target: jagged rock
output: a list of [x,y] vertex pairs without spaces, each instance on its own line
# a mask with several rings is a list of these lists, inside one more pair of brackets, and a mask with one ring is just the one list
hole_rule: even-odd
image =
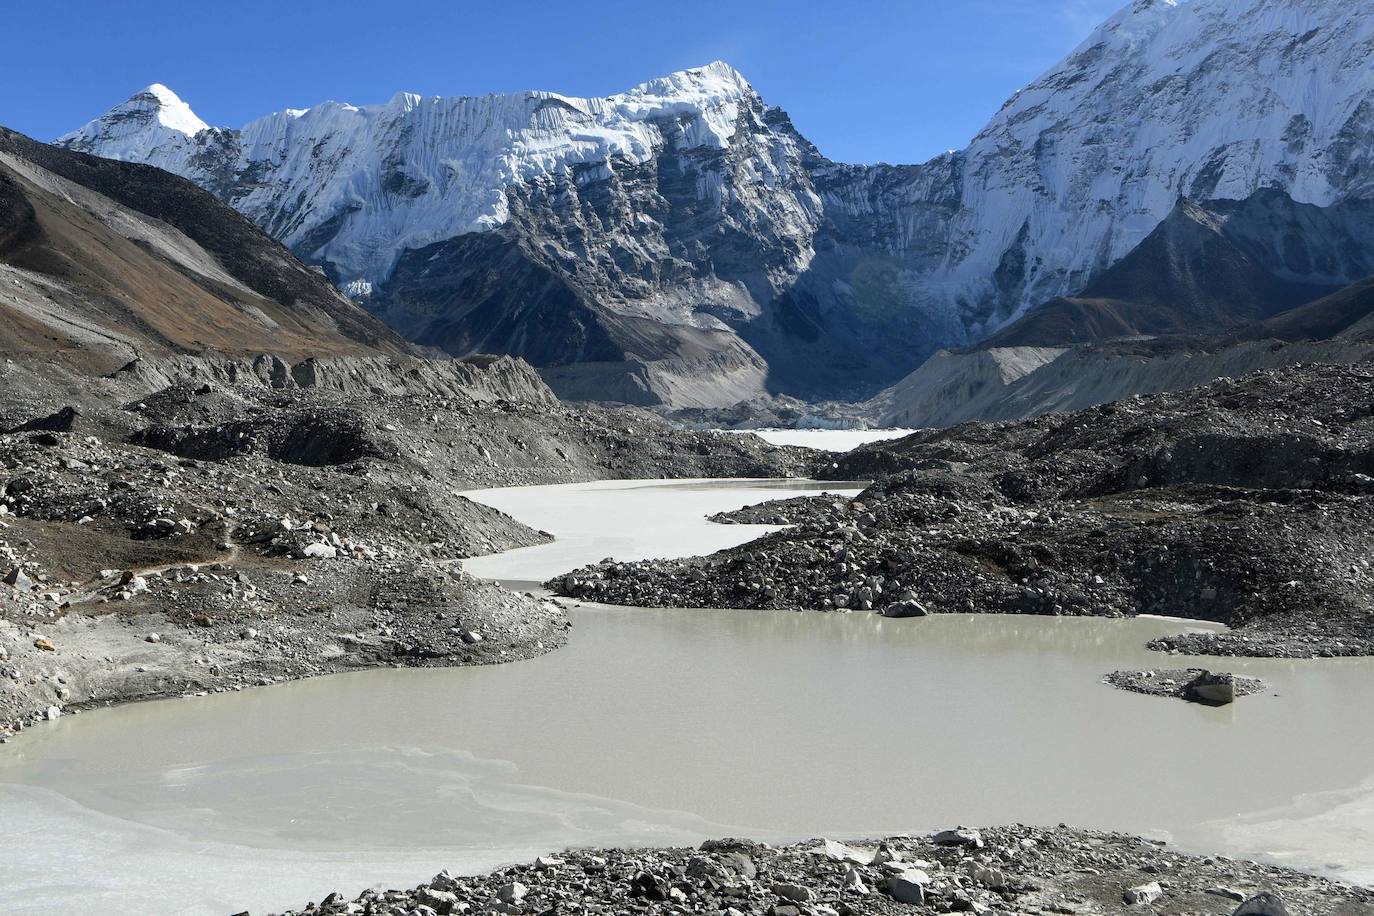
[[1152,882],[1130,888],[1123,892],[1123,902],[1129,905],[1143,905],[1152,903],[1163,895],[1163,890],[1159,882]]
[[520,904],[528,893],[528,888],[523,884],[519,882],[511,882],[501,886],[497,892],[497,898],[503,903],[514,905]]
[[925,904],[926,899],[926,888],[930,883],[930,879],[924,872],[916,871],[907,871],[889,878],[885,885],[888,894],[895,900],[902,903],[917,905]]

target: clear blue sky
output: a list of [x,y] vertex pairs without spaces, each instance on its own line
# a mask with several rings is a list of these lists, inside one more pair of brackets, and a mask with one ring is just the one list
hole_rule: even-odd
[[542,88],[580,96],[611,94],[668,72],[723,58],[743,72],[769,103],[783,107],[827,156],[846,162],[915,162],[964,145],[1008,96],[1057,61],[1126,0],[724,0],[532,2],[525,0],[180,0],[42,0],[5,4],[5,74],[0,83],[0,123],[46,140],[75,128],[152,82],[166,83],[210,124],[236,127],[266,113],[332,99],[357,103],[383,102],[399,90],[451,96]]

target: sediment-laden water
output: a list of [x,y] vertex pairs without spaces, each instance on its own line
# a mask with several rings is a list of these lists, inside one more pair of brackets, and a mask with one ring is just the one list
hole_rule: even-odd
[[[219,913],[296,906],[331,889],[412,885],[442,868],[476,870],[567,845],[688,843],[725,833],[775,839],[913,831],[958,823],[1067,822],[1167,836],[1192,850],[1259,856],[1374,881],[1374,733],[1367,698],[1374,687],[1374,663],[1362,660],[1227,660],[1228,669],[1265,678],[1270,689],[1224,710],[1124,693],[1099,683],[1108,670],[1180,663],[1142,649],[1148,638],[1189,626],[1181,621],[952,616],[892,621],[866,614],[652,610],[590,606],[576,611],[568,647],[532,661],[478,668],[368,671],[237,693],[134,705],[62,719],[0,749],[0,880],[6,913]],[[698,553],[748,540],[759,528],[707,525],[702,517],[805,484],[715,481],[610,483],[478,492],[471,495],[560,536],[558,542],[469,563],[478,575],[529,583],[610,554],[625,559]]]

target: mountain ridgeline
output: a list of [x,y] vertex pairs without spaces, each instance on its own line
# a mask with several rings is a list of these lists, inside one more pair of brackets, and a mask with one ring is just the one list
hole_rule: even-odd
[[[967,147],[919,165],[845,165],[828,159],[734,70],[721,62],[674,74],[606,99],[581,99],[545,92],[446,98],[399,94],[383,105],[326,104],[274,113],[236,130],[209,127],[165,87],[153,86],[58,142],[74,150],[150,163],[189,178],[247,215],[409,339],[459,355],[488,351],[521,356],[538,366],[560,394],[675,406],[724,405],[766,393],[857,400],[893,383],[942,348],[973,346],[1045,302],[1058,305],[1015,333],[1056,345],[1127,332],[1158,333],[1257,321],[1357,281],[1373,271],[1350,241],[1368,242],[1361,204],[1374,197],[1374,76],[1367,64],[1374,19],[1342,0],[1137,0],[1112,17],[1048,73],[1012,97]],[[1151,266],[1162,249],[1176,263],[1219,256],[1201,244],[1231,250],[1225,273],[1197,279],[1183,299],[1163,287],[1140,313],[1103,272]],[[1225,227],[1258,224],[1267,207],[1277,238]]]
[[276,353],[286,356],[401,355],[414,350],[393,331],[338,293],[329,282],[244,217],[191,182],[146,165],[112,161],[57,148],[0,127],[0,274],[6,290],[0,301],[0,348],[8,357],[60,357],[82,370],[108,371],[143,355],[215,352],[223,354]]

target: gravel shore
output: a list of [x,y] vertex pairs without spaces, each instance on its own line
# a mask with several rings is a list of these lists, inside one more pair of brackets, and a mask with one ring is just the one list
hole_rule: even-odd
[[708,842],[698,848],[577,850],[474,877],[459,877],[443,872],[413,890],[369,891],[350,901],[337,894],[284,915],[367,914],[371,916],[425,916],[461,913],[547,914],[570,913],[717,914],[721,916],[833,916],[940,913],[1071,914],[1144,913],[1162,916],[1285,916],[1363,916],[1374,912],[1374,892],[1283,868],[1215,856],[1190,856],[1141,837],[1062,827],[1011,826],[844,843],[821,839],[777,848],[734,838]]

